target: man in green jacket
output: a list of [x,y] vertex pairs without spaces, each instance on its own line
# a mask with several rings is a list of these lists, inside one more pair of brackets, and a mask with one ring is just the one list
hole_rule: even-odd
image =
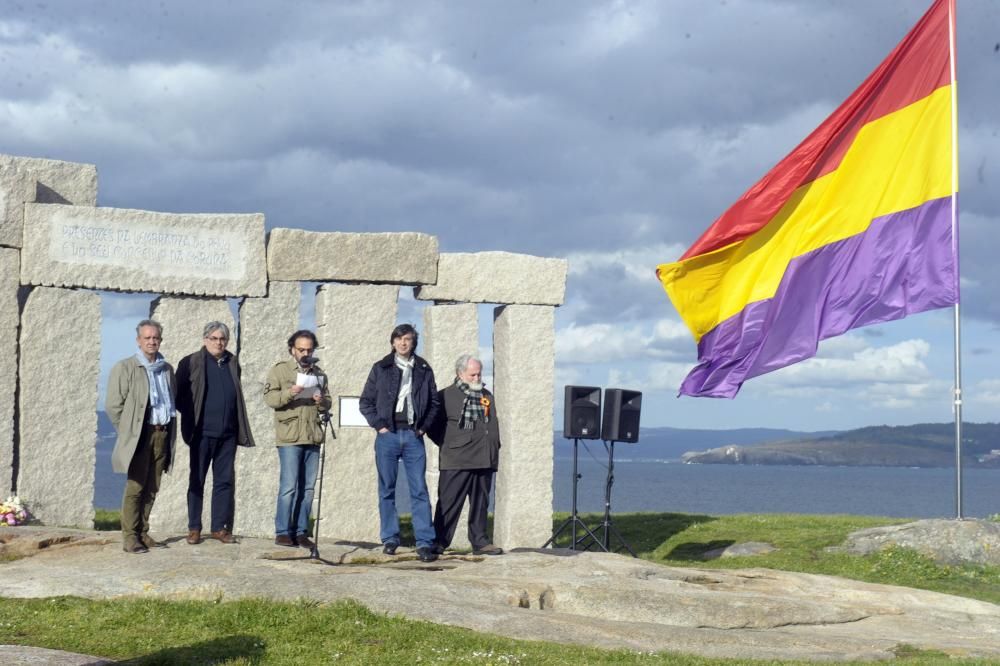
[[160,484],[162,473],[168,470],[172,461],[176,434],[175,407],[176,385],[174,370],[159,352],[162,336],[162,327],[158,322],[148,319],[140,322],[136,327],[139,352],[114,364],[109,378],[105,411],[118,433],[112,456],[113,471],[128,474],[122,502],[121,523],[124,551],[131,553],[146,553],[150,547],[163,546],[149,535],[149,518]]
[[326,375],[319,367],[313,354],[317,346],[316,336],[310,330],[298,330],[287,339],[290,358],[274,365],[269,372],[264,391],[265,404],[275,410],[274,421],[280,468],[279,484],[275,520],[275,543],[279,546],[312,548],[313,544],[309,537],[308,521],[312,503],[320,453],[320,444],[324,442],[325,434],[320,414],[328,412],[332,404]]

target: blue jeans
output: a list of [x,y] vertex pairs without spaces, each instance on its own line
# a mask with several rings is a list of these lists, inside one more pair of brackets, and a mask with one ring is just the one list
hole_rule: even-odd
[[376,465],[378,476],[380,527],[380,538],[383,543],[393,542],[399,543],[399,519],[396,507],[395,493],[398,470],[398,460],[402,460],[409,487],[413,526],[417,547],[431,547],[436,538],[431,519],[431,511],[425,477],[426,467],[426,454],[423,440],[411,429],[402,429],[395,432],[378,433],[375,442]]
[[286,535],[294,537],[308,533],[308,523],[313,497],[319,459],[319,445],[288,445],[277,447],[279,457],[280,471],[275,520],[275,535]]

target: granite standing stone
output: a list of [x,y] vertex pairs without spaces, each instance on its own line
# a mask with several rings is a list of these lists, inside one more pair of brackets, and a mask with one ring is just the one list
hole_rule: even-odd
[[[438,388],[443,390],[455,380],[455,362],[461,354],[479,355],[478,308],[473,304],[427,306],[424,310],[424,356],[434,369]],[[428,439],[428,455],[427,480],[432,506],[436,506],[438,494],[439,468],[439,452]],[[450,546],[457,549],[471,548],[467,530],[468,503],[466,503]]]
[[[199,350],[203,347],[203,328],[209,321],[220,321],[229,326],[231,333],[228,350],[235,353],[238,348],[234,318],[227,299],[187,297],[161,297],[152,302],[150,317],[163,325],[163,341],[159,351],[175,369],[184,356]],[[170,472],[162,477],[160,492],[156,499],[150,519],[151,532],[162,535],[187,533],[187,491],[190,469],[189,448],[180,435],[180,420],[178,416],[178,432],[176,454]],[[212,475],[210,470],[206,478],[203,508],[203,523],[207,527],[211,501]],[[237,502],[235,508],[235,521],[240,521],[242,508]],[[238,447],[236,461],[238,466],[245,447]],[[236,484],[238,489],[241,481],[237,473]]]
[[275,363],[288,358],[287,337],[298,329],[301,284],[271,282],[267,298],[246,298],[240,306],[240,359],[242,370],[242,383],[250,422],[256,446],[241,449],[237,457],[236,474],[239,481],[236,486],[236,523],[233,529],[241,535],[268,537],[274,534],[275,511],[280,467],[275,444],[274,411],[264,403],[263,394],[268,372]]
[[0,499],[6,498],[12,491],[14,447],[14,419],[17,382],[18,332],[20,321],[18,296],[19,280],[19,254],[17,250],[2,248],[0,252]]
[[77,206],[26,204],[24,210],[24,242],[21,279],[23,284],[84,287],[113,290],[213,296],[265,296],[267,286],[264,239],[264,216],[260,214],[174,214],[115,208],[88,208]]
[[0,155],[0,236],[0,245],[22,247],[23,204],[29,202],[65,204],[94,207],[97,200],[97,173],[95,165],[37,158]]
[[22,243],[24,203],[33,201],[36,195],[37,184],[35,178],[26,170],[15,163],[0,158],[0,245],[9,247],[20,248]]
[[85,291],[45,288],[36,288],[28,295],[23,312],[20,336],[19,455],[18,493],[34,516],[46,524],[89,528],[93,526],[99,362],[101,343],[101,305],[99,295]]
[[555,357],[554,330],[554,307],[513,305],[496,308],[494,323],[494,383],[503,443],[496,483],[494,541],[503,547],[539,547],[548,540],[552,533],[553,420],[554,365]]
[[352,541],[379,542],[379,530],[377,479],[374,457],[374,430],[366,425],[342,426],[339,399],[359,398],[373,363],[386,355],[391,349],[389,337],[395,325],[399,287],[390,285],[357,285],[329,284],[319,288],[316,302],[317,332],[321,345],[319,354],[330,381],[330,390],[333,401],[332,422],[336,427],[337,440],[328,443],[323,488],[321,537],[336,537]]
[[436,237],[420,233],[367,233],[313,232],[295,229],[277,228],[268,234],[268,272],[270,280],[295,281],[325,281],[387,283],[413,285],[433,283],[437,277],[438,242]]
[[504,252],[481,252],[477,253],[442,253],[439,257],[436,284],[417,287],[414,292],[416,299],[423,300],[510,304],[562,305],[564,299],[568,263],[565,259],[548,258]]

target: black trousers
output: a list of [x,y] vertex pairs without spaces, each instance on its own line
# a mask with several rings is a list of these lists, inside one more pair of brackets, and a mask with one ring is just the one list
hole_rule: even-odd
[[438,498],[434,518],[434,525],[437,543],[446,548],[451,544],[466,498],[469,500],[468,537],[474,549],[490,544],[491,540],[487,534],[487,517],[490,492],[495,471],[491,469],[467,469],[465,470],[439,470]]
[[190,530],[201,530],[204,488],[209,467],[213,474],[213,482],[211,506],[211,531],[216,532],[223,529],[232,530],[234,515],[234,502],[235,490],[234,467],[237,444],[235,434],[224,438],[197,436],[190,446],[190,471],[187,497],[188,511],[188,526]]

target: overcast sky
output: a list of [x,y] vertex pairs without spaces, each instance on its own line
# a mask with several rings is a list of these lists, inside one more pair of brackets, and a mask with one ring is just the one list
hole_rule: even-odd
[[[268,226],[337,231],[417,231],[438,235],[441,251],[501,250],[567,258],[571,262],[566,304],[557,311],[557,394],[563,384],[616,386],[644,391],[642,424],[718,428],[764,426],[809,430],[950,420],[953,369],[951,310],[936,311],[828,340],[816,359],[752,380],[734,401],[674,397],[680,381],[696,360],[695,345],[654,276],[656,264],[677,259],[709,224],[851,93],[928,8],[930,0],[566,2],[410,2],[114,1],[5,2],[0,28],[0,152],[97,164],[100,205],[172,212],[264,212]],[[1000,410],[1000,365],[995,345],[1000,302],[989,295],[1000,279],[996,226],[1000,219],[1000,4],[991,0],[958,0],[958,37],[965,412],[967,420],[996,421]],[[105,297],[103,367],[134,350],[129,327],[146,314],[147,298]],[[419,304],[403,302],[401,316],[419,319]]]

